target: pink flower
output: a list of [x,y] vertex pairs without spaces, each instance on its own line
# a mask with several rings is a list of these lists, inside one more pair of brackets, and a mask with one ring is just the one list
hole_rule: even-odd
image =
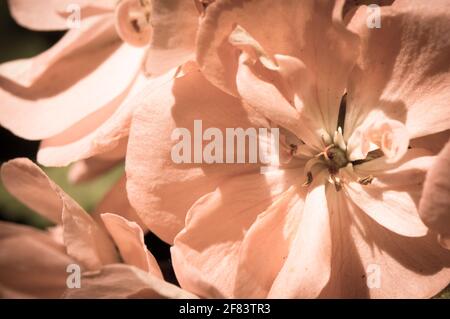
[[[417,139],[433,140],[434,134],[450,129],[450,111],[448,107],[450,80],[448,68],[450,20],[448,15],[449,1],[440,1],[426,6],[418,1],[396,1],[393,6],[381,9],[383,27],[370,29],[366,26],[366,7],[360,7],[346,29],[334,1],[218,1],[209,5],[200,24],[197,40],[197,58],[202,72],[194,71],[163,86],[143,103],[133,118],[126,160],[127,186],[131,203],[149,228],[169,243],[173,242],[172,255],[175,271],[182,287],[201,296],[293,298],[304,297],[431,297],[443,289],[450,280],[450,253],[438,245],[436,238],[421,221],[417,208],[426,172],[434,161],[433,152],[415,147]],[[194,119],[202,119],[205,127],[282,127],[289,142],[281,152],[291,155],[291,160],[274,171],[261,175],[258,164],[175,164],[170,158],[170,151],[175,142],[169,138],[175,127],[192,128]],[[263,24],[255,16],[264,17]]]
[[[138,94],[144,87],[147,91],[155,90],[174,76],[177,68],[193,56],[194,38],[198,23],[198,12],[194,3],[182,1],[173,1],[169,4],[165,1],[115,0],[36,1],[10,0],[9,4],[12,14],[21,25],[36,30],[67,30],[70,22],[77,18],[77,11],[66,11],[79,7],[81,18],[79,28],[72,27],[56,45],[36,57],[9,62],[0,66],[0,99],[2,103],[0,115],[0,124],[24,139],[43,140],[37,157],[40,163],[49,166],[64,166],[72,162],[96,156],[96,160],[84,162],[72,175],[74,179],[80,178],[81,171],[87,176],[86,169],[94,171],[101,165],[107,168],[124,157],[130,120],[133,107],[146,97]],[[170,21],[172,28],[165,28]]]
[[[71,198],[48,178],[42,170],[27,159],[17,159],[2,165],[2,179],[6,189],[28,206],[58,225],[48,232],[4,222],[0,222],[0,295],[7,298],[40,297],[53,298],[63,296],[73,298],[188,298],[196,297],[165,281],[155,259],[145,246],[143,231],[136,222],[131,222],[119,215],[110,213],[96,214],[94,218],[87,213]],[[70,274],[67,270],[69,265],[78,265],[82,272],[79,288],[68,287],[66,283]]]

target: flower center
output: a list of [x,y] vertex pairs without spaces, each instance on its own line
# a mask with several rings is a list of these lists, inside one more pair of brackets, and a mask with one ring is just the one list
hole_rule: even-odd
[[336,147],[333,143],[332,145],[328,146],[324,152],[323,155],[327,164],[328,164],[329,170],[331,174],[336,174],[339,170],[341,168],[345,167],[350,162],[347,158],[346,151],[337,146]]

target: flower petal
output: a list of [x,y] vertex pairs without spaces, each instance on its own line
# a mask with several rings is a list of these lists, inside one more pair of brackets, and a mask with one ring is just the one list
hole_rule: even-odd
[[4,85],[2,82],[2,87],[7,87],[6,80],[25,88],[29,88],[36,84],[51,68],[57,66],[58,62],[65,58],[73,52],[87,50],[110,41],[117,40],[117,35],[112,27],[111,16],[107,15],[106,16],[87,18],[79,29],[70,30],[54,45],[50,48],[42,53],[32,58],[16,60],[4,63],[0,65],[0,73],[1,77],[6,79]]
[[2,181],[7,191],[27,206],[49,220],[57,224],[61,222],[61,215],[63,207],[63,201],[68,201],[73,202],[73,200],[58,186],[36,165],[28,159],[24,158],[19,158],[7,162],[2,165],[1,172]]
[[424,155],[429,153],[419,149],[413,149],[408,151],[403,160],[396,165],[390,165],[384,157],[373,160],[361,165],[355,166],[355,171],[358,176],[367,176],[371,175],[375,178],[370,185],[363,186],[355,181],[349,181],[344,187],[346,194],[351,198],[353,202],[372,218],[386,228],[400,235],[412,237],[417,237],[424,236],[427,232],[427,228],[421,221],[418,214],[418,204],[422,189],[422,185],[426,172],[432,164],[432,157]]
[[5,298],[56,298],[60,297],[66,288],[66,282],[68,274],[66,271],[68,265],[75,262],[65,254],[64,247],[52,240],[51,236],[44,232],[29,227],[16,225],[11,223],[0,222],[0,297]]
[[450,128],[450,109],[447,102],[450,98],[450,61],[448,57],[450,53],[449,39],[446,35],[450,32],[450,2],[438,0],[429,5],[421,1],[397,1],[390,7],[381,7],[381,28],[368,28],[366,23],[367,17],[366,6],[360,7],[352,21],[350,28],[358,32],[362,40],[361,56],[349,80],[346,120],[345,125],[347,134],[351,134],[371,110],[376,109],[381,111],[391,118],[404,123],[412,138],[440,132]]
[[[347,151],[349,160],[353,161],[358,160],[365,159],[369,151],[379,148],[383,153],[388,161],[395,162],[401,159],[409,148],[409,134],[404,125],[398,121],[380,118],[372,115],[367,117],[366,121],[353,132],[348,141]],[[377,118],[375,122],[373,118]]]
[[72,8],[75,5],[79,6],[80,14],[83,18],[108,12],[112,9],[114,0],[43,0],[39,1],[17,0],[8,0],[8,4],[12,15],[16,22],[22,26],[34,30],[44,31],[63,30],[69,29],[70,26],[68,22],[69,16],[74,13]]
[[[0,123],[5,127],[21,137],[31,139],[44,139],[62,132],[97,111],[103,114],[115,108],[124,97],[124,92],[128,90],[135,80],[140,69],[144,51],[121,43],[114,32],[112,22],[106,21],[98,36],[79,48],[69,51],[57,59],[40,77],[31,87],[26,88],[4,77],[0,77],[0,98],[3,102],[2,109],[0,113]],[[27,72],[34,72],[33,61],[20,62],[25,63]],[[47,62],[48,57],[44,57],[44,67]],[[104,107],[106,111],[98,111]]]
[[[186,219],[186,227],[176,236],[172,250],[172,259],[174,269],[181,286],[186,289],[204,297],[215,297],[208,295],[211,290],[204,290],[205,287],[196,285],[196,281],[205,282],[212,286],[222,295],[226,297],[233,297],[237,278],[240,249],[245,236],[259,214],[263,213],[289,186],[302,179],[302,169],[297,169],[273,171],[266,174],[252,174],[240,175],[220,184],[216,190],[200,198],[191,208]],[[198,270],[197,274],[200,278],[193,277],[191,271],[185,273],[183,264],[189,264]]]
[[146,72],[152,75],[159,75],[174,67],[178,67],[194,57],[196,34],[199,20],[199,16],[194,1],[174,0],[171,1],[163,0],[152,1],[152,17],[151,17],[153,32],[150,47],[146,58],[145,67]]
[[63,297],[72,299],[95,298],[106,298],[110,299],[133,298],[157,298],[180,299],[191,299],[197,297],[188,292],[183,290],[176,286],[166,282],[135,267],[121,264],[105,266],[99,271],[84,273],[82,279],[83,284],[80,289],[67,289]]
[[[314,88],[306,100],[308,107],[320,109],[324,127],[329,134],[335,133],[340,101],[345,90],[346,80],[355,61],[358,53],[358,41],[357,36],[351,33],[340,24],[333,21],[333,11],[336,5],[335,1],[292,0],[282,1],[233,2],[228,0],[219,0],[209,5],[205,15],[200,24],[197,43],[197,58],[204,74],[210,81],[227,92],[236,95],[239,83],[236,79],[239,51],[252,46],[259,62],[266,67],[271,64],[266,61],[274,60],[275,54],[293,57],[301,60],[313,76],[312,81]],[[236,25],[245,30],[256,41],[245,41],[243,49],[242,41],[236,41],[236,35],[231,37],[231,43],[228,42],[229,37]],[[255,15],[264,17],[265,23],[261,25]]]
[[323,181],[323,175],[320,175],[311,186],[307,195],[296,233],[295,237],[286,260],[277,277],[274,282],[269,294],[268,298],[314,298],[318,296],[329,280],[331,269],[331,250],[332,248],[329,210],[327,206],[330,199],[331,192],[335,192],[334,189],[326,193],[326,187]]
[[[201,196],[214,190],[220,182],[237,173],[259,170],[259,164],[201,164],[175,163],[171,156],[173,146],[180,142],[172,138],[175,129],[185,129],[194,135],[194,120],[201,120],[203,128],[219,128],[224,135],[226,128],[241,128],[245,129],[257,126],[248,119],[250,115],[238,100],[222,92],[213,86],[196,70],[160,87],[157,91],[149,92],[134,114],[129,139],[126,163],[127,187],[130,202],[149,229],[164,240],[171,243],[174,237],[184,226],[186,214],[192,204]],[[268,123],[264,123],[259,127],[268,127]]]
[[410,141],[410,146],[413,148],[422,148],[427,149],[433,153],[433,155],[437,155],[444,147],[450,138],[450,130],[440,132],[431,135],[427,135],[419,138],[416,138]]
[[313,147],[320,148],[321,142],[319,136],[311,133],[311,128],[318,122],[313,122],[312,125],[300,116],[303,115],[295,109],[286,99],[271,81],[266,81],[260,76],[254,72],[253,68],[250,67],[247,54],[242,54],[239,60],[239,65],[236,77],[237,87],[239,94],[250,106],[275,123],[283,128],[287,129],[301,139]]
[[68,173],[68,179],[71,184],[76,184],[92,180],[99,176],[108,171],[120,163],[120,160],[115,159],[109,160],[103,159],[97,156],[84,160],[79,161],[70,166]]
[[253,224],[245,235],[240,248],[239,257],[239,263],[234,295],[237,297],[247,298],[251,296],[255,298],[266,298],[273,284],[289,253],[290,248],[295,236],[303,208],[305,195],[303,191],[297,187],[291,186],[292,187],[288,190],[265,211],[259,215]]
[[134,266],[159,278],[163,279],[161,271],[155,258],[148,250],[144,241],[144,233],[138,224],[129,221],[119,215],[108,213],[100,214],[103,221],[119,250],[124,263]]
[[404,237],[394,233],[383,227],[371,218],[344,196],[344,192],[339,192],[330,212],[333,227],[332,232],[333,251],[332,262],[332,270],[329,282],[320,295],[321,298],[429,298],[434,296],[446,287],[450,279],[450,253],[439,247],[434,237],[429,235],[418,238]]
[[119,261],[119,257],[112,241],[106,232],[93,220],[91,216],[75,203],[70,203],[64,202],[62,215],[63,235],[64,243],[67,249],[67,253],[83,265],[90,270],[100,269],[103,265],[115,263]]
[[67,249],[67,253],[89,269],[98,269],[102,264],[112,263],[118,260],[114,245],[106,233],[95,222],[90,215],[83,210],[77,203],[58,186],[52,181],[46,175],[40,168],[29,160],[24,158],[19,158],[8,162],[2,165],[1,176],[6,189],[25,204],[56,223],[62,223],[64,243]]
[[145,232],[147,229],[145,225],[132,207],[128,199],[126,188],[126,177],[124,174],[120,179],[109,191],[100,202],[97,206],[91,216],[99,223],[103,224],[102,218],[99,216],[103,213],[112,212],[123,217],[128,220],[137,223]]
[[126,151],[128,134],[131,123],[131,118],[134,111],[142,102],[147,96],[149,92],[157,90],[160,86],[165,84],[172,80],[175,75],[175,68],[160,77],[156,78],[147,78],[142,73],[134,83],[118,98],[108,105],[100,109],[64,131],[57,135],[44,140],[41,144],[37,157],[39,163],[48,166],[65,166],[72,162],[107,152],[109,153],[113,151],[121,152],[123,158]]
[[448,142],[436,159],[433,165],[428,172],[427,175],[422,196],[419,207],[419,213],[424,223],[434,231],[438,232],[442,237],[444,246],[448,249],[450,249],[448,238],[450,235],[450,202],[449,198],[450,190],[450,183],[449,178],[450,174],[450,142]]

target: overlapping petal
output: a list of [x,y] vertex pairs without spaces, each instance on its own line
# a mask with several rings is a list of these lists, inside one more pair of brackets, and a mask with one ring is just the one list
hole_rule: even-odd
[[396,1],[393,6],[381,8],[382,28],[367,28],[367,10],[365,6],[359,8],[350,25],[351,29],[358,33],[361,39],[361,55],[349,81],[345,137],[347,138],[372,110],[380,110],[390,117],[405,124],[411,138],[419,137],[450,129],[450,112],[448,107],[450,80],[450,63],[448,57],[450,53],[450,41],[446,35],[450,30],[449,13],[450,3],[446,0],[433,2],[431,6],[421,1]]
[[162,87],[158,90],[148,94],[134,114],[130,134],[126,161],[127,187],[130,202],[148,228],[165,241],[172,242],[174,237],[184,226],[186,213],[198,198],[212,191],[222,182],[232,175],[250,171],[259,171],[259,164],[211,164],[207,165],[184,163],[176,164],[171,156],[173,146],[178,143],[178,139],[171,139],[175,129],[186,129],[194,135],[194,120],[202,120],[203,130],[210,127],[220,129],[224,135],[227,127],[231,128],[238,127],[245,129],[255,126],[248,117],[248,112],[237,99],[224,93],[210,84],[196,69]]

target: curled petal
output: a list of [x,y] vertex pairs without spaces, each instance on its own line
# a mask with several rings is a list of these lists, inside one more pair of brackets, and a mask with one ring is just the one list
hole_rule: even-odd
[[369,151],[379,148],[384,154],[387,160],[391,162],[395,162],[401,159],[408,149],[409,143],[409,134],[404,125],[398,121],[392,120],[378,120],[366,127],[362,126],[355,131],[349,139],[347,151],[349,155],[349,159],[352,161],[360,159],[365,159]]
[[154,256],[148,251],[144,241],[144,233],[138,224],[129,221],[119,215],[108,213],[100,215],[103,221],[119,250],[122,258],[126,264],[134,266],[154,275],[162,280],[163,278],[161,271]]
[[450,250],[450,202],[449,198],[450,188],[450,183],[449,178],[450,174],[450,142],[448,142],[436,159],[433,165],[428,172],[424,186],[422,197],[420,202],[419,211],[420,216],[426,225],[440,234],[440,240],[443,246]]
[[140,25],[140,19],[147,19],[139,0],[125,0],[120,2],[119,2],[115,10],[115,25],[118,34],[122,40],[134,46],[141,47],[148,45],[152,35],[152,29],[149,24],[145,27]]
[[366,176],[371,175],[375,178],[370,185],[363,186],[355,181],[350,181],[346,183],[344,188],[346,193],[360,209],[366,213],[377,222],[391,231],[404,236],[415,237],[424,236],[427,232],[427,228],[420,219],[418,213],[418,203],[421,195],[423,178],[433,162],[432,158],[427,151],[417,149],[413,149],[408,151],[404,158],[400,162],[393,164],[383,157],[355,166],[355,172],[360,176]]

